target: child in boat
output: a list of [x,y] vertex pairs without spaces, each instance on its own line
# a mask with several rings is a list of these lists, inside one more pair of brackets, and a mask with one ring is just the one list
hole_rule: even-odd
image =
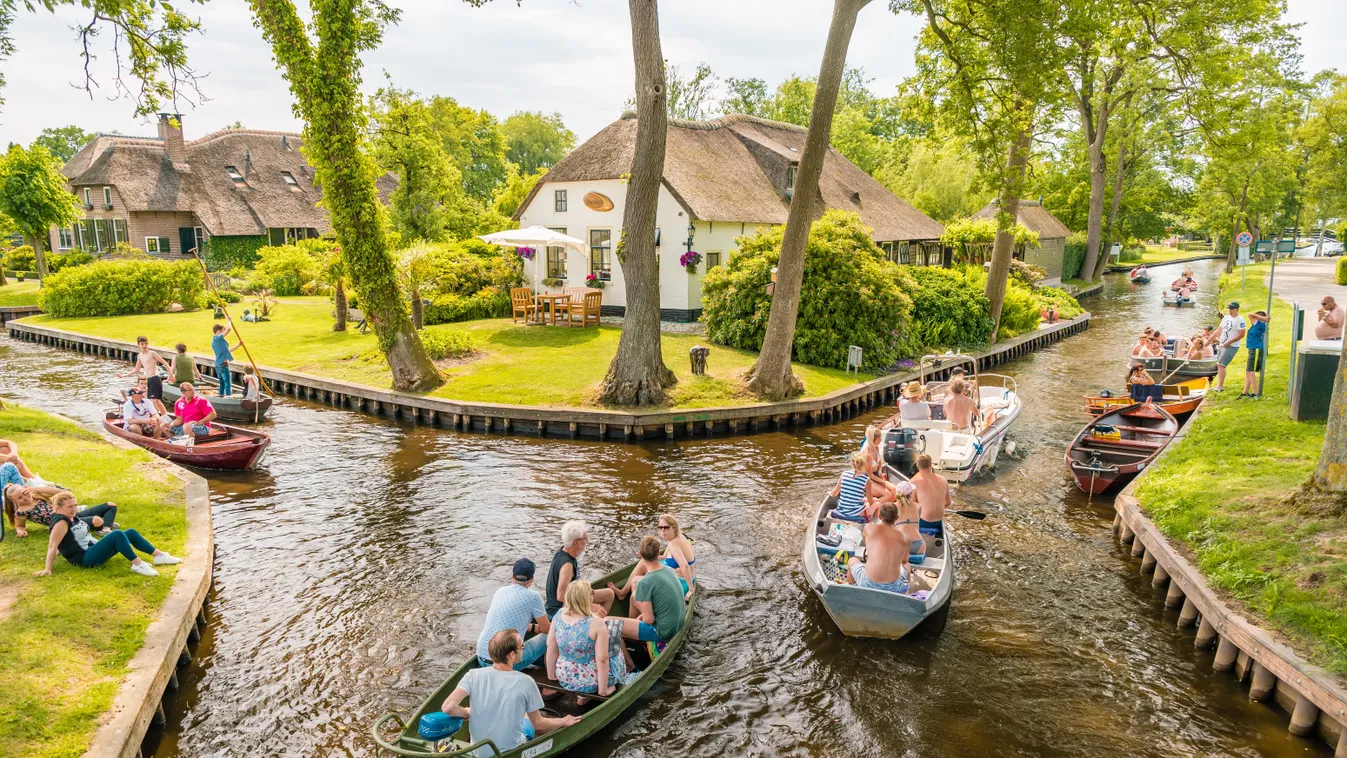
[[837,499],[837,505],[830,515],[841,520],[860,522],[867,520],[870,505],[867,490],[871,479],[866,469],[868,464],[866,456],[859,451],[852,454],[850,461],[850,470],[842,473],[830,494]]
[[152,556],[155,565],[169,565],[181,563],[180,559],[156,548],[134,530],[113,530],[97,542],[89,535],[89,525],[78,517],[76,498],[70,492],[61,492],[51,499],[54,511],[44,569],[35,573],[35,577],[52,575],[55,558],[58,553],[73,565],[83,568],[90,568],[102,565],[119,553],[131,561],[131,571],[146,576],[157,576],[158,572],[139,557],[136,551]]
[[244,375],[243,379],[244,387],[244,400],[257,401],[260,396],[260,390],[259,379],[255,374],[251,365],[244,367]]

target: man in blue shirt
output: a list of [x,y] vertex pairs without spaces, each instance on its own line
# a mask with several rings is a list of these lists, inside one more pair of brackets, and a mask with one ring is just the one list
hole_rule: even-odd
[[[232,329],[232,320],[228,326],[216,324],[212,327],[214,335],[211,343],[214,354],[216,374],[219,382],[219,396],[230,396],[232,391],[232,374],[228,364],[233,358],[232,352],[226,336]],[[241,341],[232,347],[237,348],[241,345]]]
[[478,641],[477,652],[481,665],[485,667],[492,665],[492,658],[489,653],[489,645],[494,635],[505,629],[515,629],[523,639],[530,632],[537,632],[534,636],[524,641],[519,661],[514,665],[515,670],[521,670],[533,664],[545,654],[547,646],[547,633],[550,629],[550,623],[545,610],[542,597],[530,589],[534,579],[535,563],[527,558],[521,558],[513,565],[512,582],[495,591]]
[[1264,366],[1267,336],[1267,326],[1270,318],[1265,311],[1260,310],[1251,314],[1250,318],[1252,322],[1246,333],[1246,346],[1248,354],[1246,365],[1246,372],[1243,392],[1239,397],[1256,399],[1261,396],[1259,385],[1259,375]]

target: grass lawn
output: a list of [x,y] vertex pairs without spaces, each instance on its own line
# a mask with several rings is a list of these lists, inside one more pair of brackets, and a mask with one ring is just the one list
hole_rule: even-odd
[[[595,386],[602,381],[620,338],[620,328],[606,325],[587,329],[516,324],[507,319],[488,319],[429,328],[468,333],[479,353],[474,359],[444,364],[448,382],[431,394],[455,400],[549,406],[591,406]],[[283,298],[271,322],[239,325],[257,364],[386,388],[392,379],[372,333],[362,336],[352,328],[343,333],[331,331],[331,304],[323,297]],[[757,354],[713,345],[706,377],[693,377],[688,358],[688,349],[707,340],[701,335],[663,334],[664,360],[680,380],[670,395],[674,408],[750,404],[754,399],[739,394],[737,378],[751,366]],[[29,322],[92,335],[131,341],[144,334],[156,347],[169,347],[182,340],[192,352],[208,353],[213,321],[209,310],[189,313],[139,315],[108,318],[56,319],[46,315],[29,318]],[[795,364],[795,371],[805,383],[807,396],[823,395],[857,382],[843,371]],[[236,351],[236,359],[245,360],[242,351]],[[242,313],[241,303],[230,312]]]
[[37,298],[38,282],[33,280],[20,282],[13,278],[7,278],[8,284],[0,288],[0,307],[24,306],[37,304]]
[[[1292,422],[1288,416],[1287,394],[1290,305],[1274,297],[1270,328],[1272,358],[1268,361],[1264,400],[1238,400],[1246,352],[1239,353],[1222,395],[1209,397],[1189,433],[1144,477],[1137,493],[1146,512],[1168,536],[1185,545],[1211,584],[1245,605],[1254,617],[1287,636],[1302,655],[1340,676],[1347,674],[1347,521],[1339,513],[1320,513],[1286,500],[1312,473],[1320,456],[1325,426],[1323,422]],[[1238,275],[1222,278],[1221,298],[1248,304],[1246,312],[1263,308],[1269,290],[1263,285],[1267,266],[1251,267],[1245,288],[1240,288]]]
[[[29,523],[29,537],[20,540],[9,529],[0,549],[0,674],[0,756],[78,756],[84,753],[103,713],[111,706],[129,661],[142,644],[145,630],[172,586],[177,567],[159,567],[161,576],[149,579],[129,572],[129,562],[118,556],[97,569],[77,569],[58,556],[51,577],[33,577],[43,566],[49,532],[44,526]],[[182,484],[145,464],[154,458],[144,451],[118,449],[91,431],[46,414],[8,404],[0,413],[0,437],[18,443],[23,461],[45,478],[71,488],[83,506],[113,500],[119,507],[118,522],[141,532],[159,548],[180,555],[187,535]]]
[[[1149,265],[1155,265],[1181,259],[1191,258],[1208,254],[1202,251],[1192,250],[1183,250],[1158,246],[1147,246],[1140,262]],[[1137,262],[1128,262],[1120,265],[1137,265]]]

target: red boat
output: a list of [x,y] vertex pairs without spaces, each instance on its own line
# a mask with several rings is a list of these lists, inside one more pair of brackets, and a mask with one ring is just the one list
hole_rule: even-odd
[[270,443],[270,437],[265,434],[212,422],[210,434],[195,436],[193,446],[188,448],[180,437],[175,441],[157,439],[130,432],[123,428],[119,412],[109,410],[105,415],[104,428],[110,433],[177,464],[196,468],[230,470],[250,470],[257,464]]
[[1163,408],[1150,403],[1140,403],[1104,413],[1086,425],[1067,449],[1065,459],[1077,484],[1086,493],[1097,494],[1130,481],[1159,455],[1177,433],[1179,426],[1175,418]]

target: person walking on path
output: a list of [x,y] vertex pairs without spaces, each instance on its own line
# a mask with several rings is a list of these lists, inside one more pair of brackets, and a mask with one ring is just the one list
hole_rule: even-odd
[[1255,399],[1261,396],[1260,390],[1258,385],[1259,375],[1264,366],[1268,324],[1270,318],[1264,311],[1260,310],[1251,314],[1252,325],[1248,328],[1246,338],[1246,347],[1248,351],[1243,392],[1239,397]]
[[[232,377],[228,363],[234,359],[226,336],[232,329],[232,319],[227,325],[215,324],[213,328],[212,348],[214,353],[215,366],[219,387],[218,395],[222,397],[230,396],[232,392]],[[241,341],[232,347],[236,349],[241,346]]]
[[1347,317],[1347,313],[1341,305],[1337,304],[1333,296],[1326,296],[1322,299],[1320,308],[1317,312],[1318,321],[1315,326],[1315,338],[1321,340],[1342,340],[1344,331],[1344,321]]
[[1233,361],[1239,350],[1239,340],[1245,336],[1247,329],[1247,321],[1239,314],[1240,306],[1238,302],[1232,301],[1227,306],[1228,314],[1222,318],[1219,329],[1218,346],[1217,386],[1211,391],[1218,392],[1223,391],[1228,367]]

